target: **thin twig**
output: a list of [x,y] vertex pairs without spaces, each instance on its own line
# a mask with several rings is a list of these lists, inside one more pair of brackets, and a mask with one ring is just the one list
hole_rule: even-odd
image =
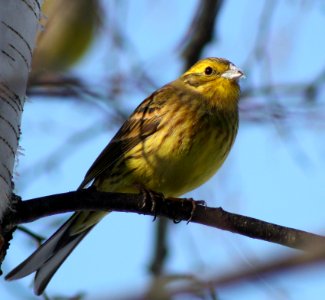
[[30,230],[24,226],[20,225],[21,226],[17,226],[17,230],[18,230],[26,234],[31,237],[36,241],[39,246],[41,245],[41,244],[45,239],[46,238]]

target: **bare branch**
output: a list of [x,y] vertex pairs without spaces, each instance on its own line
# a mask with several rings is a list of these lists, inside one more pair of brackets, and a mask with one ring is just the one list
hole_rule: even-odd
[[182,287],[178,287],[170,292],[170,295],[189,294],[198,293],[196,292],[208,289],[213,289],[232,286],[243,283],[243,282],[259,280],[268,276],[274,276],[278,274],[283,274],[283,272],[293,271],[299,268],[310,266],[317,264],[318,265],[325,260],[325,247],[313,247],[310,251],[289,256],[267,262],[248,269],[246,267],[239,271],[232,272],[218,277],[207,280],[197,282],[196,284],[188,284]]
[[155,229],[156,231],[154,236],[155,240],[154,244],[153,257],[149,267],[150,272],[155,276],[159,276],[159,275],[163,274],[164,263],[166,258],[168,254],[167,237],[167,232],[169,221],[168,223],[169,220],[165,218],[159,218]]
[[182,56],[186,64],[185,69],[187,69],[191,66],[198,60],[203,49],[211,40],[213,36],[213,33],[216,20],[221,7],[222,7],[223,0],[206,0],[198,2],[198,10],[193,20],[188,33],[187,32],[187,37],[188,41],[182,52]]
[[[19,202],[14,207],[15,211],[6,216],[4,225],[11,226],[34,221],[40,218],[60,213],[81,210],[103,210],[110,211],[131,212],[145,215],[158,216],[163,216],[173,220],[186,221],[190,218],[193,207],[193,202],[186,199],[178,198],[169,198],[165,199],[157,196],[151,200],[155,202],[155,211],[151,211],[152,203],[147,203],[142,209],[143,196],[139,194],[109,193],[95,191],[92,187],[84,190],[52,195]],[[249,217],[227,212],[220,208],[212,208],[197,204],[192,217],[191,222],[197,223],[243,235],[249,237],[279,244],[285,246],[302,250],[306,250],[325,243],[325,237],[299,230],[270,223]]]
[[45,237],[38,234],[30,230],[24,226],[17,226],[17,230],[18,230],[24,233],[30,237],[35,240],[38,245],[39,247],[45,239]]

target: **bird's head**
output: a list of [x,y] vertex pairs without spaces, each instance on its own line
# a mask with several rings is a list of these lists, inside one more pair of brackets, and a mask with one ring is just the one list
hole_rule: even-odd
[[238,82],[240,78],[244,77],[244,73],[241,70],[228,60],[219,58],[207,58],[199,61],[183,74],[180,78],[186,85],[208,99],[211,105],[220,107],[229,108],[237,107],[237,103],[239,98],[240,90]]

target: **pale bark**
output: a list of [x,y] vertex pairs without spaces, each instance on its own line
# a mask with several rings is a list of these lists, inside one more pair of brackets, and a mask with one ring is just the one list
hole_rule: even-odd
[[13,170],[19,141],[21,117],[25,100],[25,95],[28,76],[30,69],[32,54],[36,32],[39,28],[40,11],[40,7],[42,0],[0,0],[0,221],[4,213],[10,206],[10,200],[13,187],[12,180]]

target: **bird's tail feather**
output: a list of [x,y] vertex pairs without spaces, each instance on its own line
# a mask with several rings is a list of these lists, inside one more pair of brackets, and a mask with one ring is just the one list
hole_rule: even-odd
[[62,246],[57,250],[56,249],[55,255],[53,255],[44,263],[37,270],[34,281],[34,290],[37,295],[42,294],[51,279],[55,273],[61,265],[73,250],[92,228],[92,226],[85,231],[76,235],[69,241]]
[[[76,212],[44,243],[29,257],[9,273],[5,276],[7,280],[15,280],[26,276],[36,271],[34,288],[37,295],[41,294],[44,290],[50,280],[57,270],[73,250],[95,225],[97,222],[93,223],[89,226],[85,227],[82,231],[75,231],[76,227],[80,225],[80,219],[89,219],[89,216],[85,218],[84,214],[95,215],[99,212]],[[99,216],[94,216],[97,221]]]

